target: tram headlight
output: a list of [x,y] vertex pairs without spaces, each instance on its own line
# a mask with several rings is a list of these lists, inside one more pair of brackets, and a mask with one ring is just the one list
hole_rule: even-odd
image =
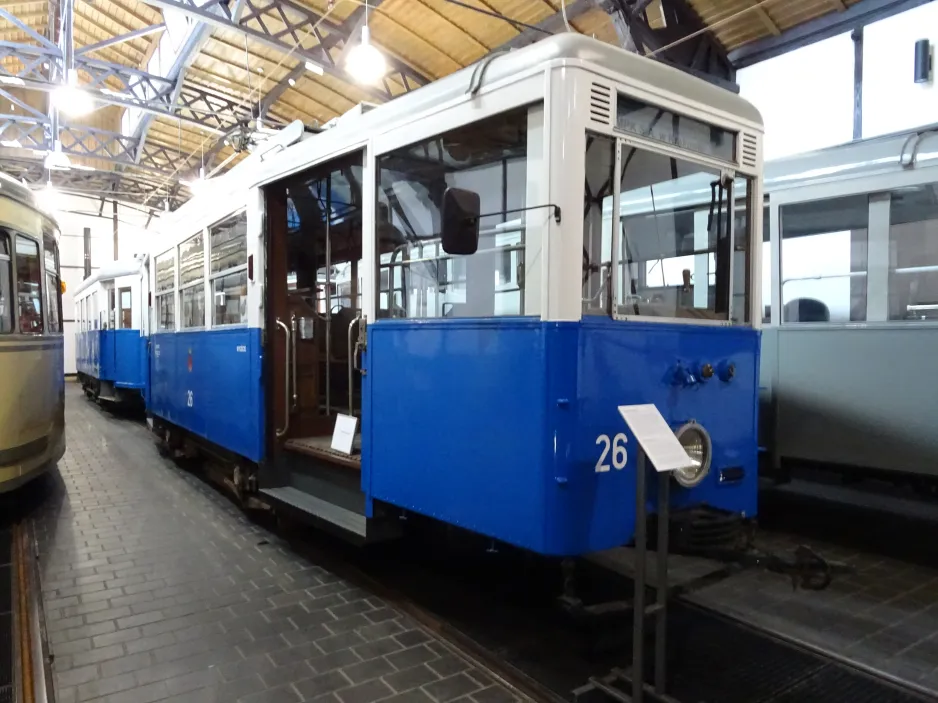
[[683,487],[691,488],[700,484],[707,475],[710,469],[712,454],[712,446],[710,436],[704,428],[695,422],[689,422],[678,429],[675,433],[685,451],[693,462],[693,466],[683,469],[677,470],[673,472],[675,480]]

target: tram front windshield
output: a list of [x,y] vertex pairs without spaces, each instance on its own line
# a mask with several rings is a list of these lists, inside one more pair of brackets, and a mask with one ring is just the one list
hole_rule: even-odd
[[[615,157],[613,140],[597,137],[587,143],[587,173],[584,231],[584,313],[603,314],[613,309],[620,316],[746,321],[749,215],[747,178],[722,179],[719,169],[629,145],[622,145],[620,164],[619,232],[616,272],[612,279],[613,291],[609,291],[608,271],[612,254],[613,191],[612,172]],[[731,243],[731,220],[735,220],[734,247]]]

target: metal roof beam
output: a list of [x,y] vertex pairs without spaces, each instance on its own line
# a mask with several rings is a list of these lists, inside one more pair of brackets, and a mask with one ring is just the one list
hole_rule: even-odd
[[163,23],[147,26],[133,31],[112,37],[96,43],[77,48],[75,53],[76,57],[118,44],[161,31],[167,26]]
[[[189,32],[183,44],[179,49],[165,78],[172,83],[172,89],[166,99],[170,110],[174,110],[184,87],[186,69],[191,61],[201,50],[211,33],[211,29],[203,24],[193,23]],[[142,113],[133,130],[132,135],[137,141],[137,149],[135,153],[135,162],[139,162],[144,155],[144,151],[149,128],[154,118],[153,113]],[[166,34],[160,40],[169,39]]]
[[25,180],[30,183],[44,183],[49,179],[59,191],[92,197],[106,197],[128,202],[144,205],[151,209],[158,209],[168,198],[171,208],[178,208],[185,200],[178,196],[177,184],[161,182],[157,179],[148,178],[145,174],[135,174],[124,171],[74,170],[46,172],[41,161],[11,157],[3,157],[3,166],[6,173],[15,178]]
[[784,31],[780,35],[768,37],[751,42],[729,52],[729,58],[735,68],[740,69],[837,35],[847,33],[871,23],[928,3],[932,0],[860,0],[843,10],[834,11]]
[[48,48],[57,48],[56,45],[47,38],[40,34],[30,27],[22,20],[11,12],[0,7],[0,17],[9,22],[38,42],[42,46]]
[[[235,8],[241,11],[240,17],[234,18],[227,0],[142,0],[148,4],[163,9],[174,9],[218,28],[239,32],[253,40],[319,67],[323,72],[344,81],[351,81],[350,77],[332,58],[329,49],[348,40],[355,22],[340,23],[320,15],[301,3],[290,0],[269,1],[261,0],[239,0]],[[390,70],[382,88],[361,88],[377,100],[390,100],[397,94],[392,89],[388,81],[395,81],[406,92],[430,82],[428,78],[385,50]]]
[[[177,83],[167,78],[130,67],[76,55],[75,60],[76,68],[91,79],[81,87],[93,92],[94,99],[100,102],[138,109],[151,114],[176,119],[214,133],[221,133],[251,111],[251,105],[241,106],[232,98],[189,85],[183,84],[174,103],[172,99]],[[4,61],[0,67],[0,84],[47,92],[57,87],[50,76],[58,75],[41,64],[48,62],[51,68],[63,67],[64,57],[58,47],[45,47],[0,41],[0,60],[13,57],[18,63],[17,69],[12,69],[14,62]]]
[[708,31],[704,31],[707,27],[686,0],[660,0],[665,26],[659,29],[650,27],[647,16],[647,9],[643,12],[633,12],[626,0],[609,0],[609,6],[628,27],[631,39],[637,44],[640,54],[652,54],[655,59],[678,68],[737,94],[740,90],[735,81],[735,71],[722,44]]
[[[70,155],[98,159],[112,163],[135,167],[161,176],[175,178],[190,170],[189,156],[177,150],[155,144],[146,144],[141,151],[141,159],[135,160],[139,145],[138,140],[123,134],[95,128],[60,124],[58,136],[63,152]],[[8,142],[18,141],[22,148],[40,151],[52,151],[51,119],[44,117],[15,114],[2,114],[0,118],[0,131]]]

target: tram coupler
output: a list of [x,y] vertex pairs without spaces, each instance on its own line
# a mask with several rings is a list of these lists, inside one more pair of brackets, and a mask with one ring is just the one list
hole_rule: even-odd
[[788,576],[791,580],[793,590],[801,589],[818,591],[826,589],[831,583],[834,575],[842,575],[854,573],[855,569],[847,564],[828,560],[806,545],[798,545],[791,554],[782,555],[751,548],[743,552],[713,555],[713,558],[737,563],[743,568],[762,568],[768,571]]

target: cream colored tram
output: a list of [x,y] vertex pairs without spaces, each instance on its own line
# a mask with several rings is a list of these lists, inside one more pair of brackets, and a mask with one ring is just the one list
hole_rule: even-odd
[[64,421],[64,361],[61,306],[62,286],[59,267],[58,228],[55,220],[38,208],[33,193],[25,186],[4,174],[0,174],[0,493],[13,490],[44,472],[63,456],[65,450]]

